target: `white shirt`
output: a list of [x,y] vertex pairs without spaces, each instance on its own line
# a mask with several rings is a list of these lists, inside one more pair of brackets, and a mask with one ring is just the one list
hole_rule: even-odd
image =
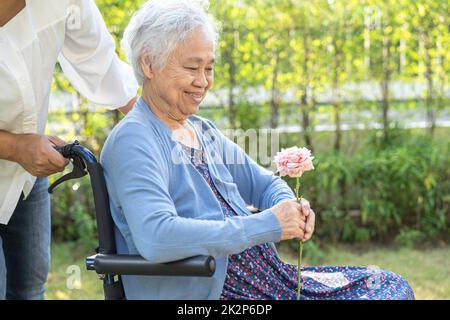
[[[47,117],[51,82],[56,62],[58,60],[67,78],[80,93],[93,102],[114,109],[125,105],[136,95],[137,84],[130,66],[121,61],[115,53],[115,42],[107,30],[100,13],[93,0],[27,0],[25,8],[0,29],[0,129],[14,133],[44,133]],[[0,223],[7,224],[23,191],[25,198],[29,195],[36,179],[16,163],[0,159]]]

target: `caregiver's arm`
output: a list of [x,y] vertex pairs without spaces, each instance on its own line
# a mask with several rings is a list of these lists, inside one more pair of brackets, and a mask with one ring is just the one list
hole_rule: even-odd
[[102,164],[105,170],[105,176],[109,192],[117,197],[116,201],[121,208],[131,231],[131,235],[140,254],[147,259],[156,263],[176,260],[197,255],[211,255],[215,257],[222,257],[243,251],[247,248],[261,243],[279,241],[282,234],[281,227],[274,213],[269,209],[257,215],[230,218],[223,220],[203,220],[179,217],[169,192],[168,186],[170,178],[169,165],[171,159],[167,159],[161,149],[161,145],[154,135],[149,134],[149,129],[138,123],[127,122],[122,123],[122,127],[111,136],[102,153]]
[[60,64],[66,76],[75,88],[84,96],[94,103],[105,106],[111,109],[118,109],[123,113],[127,113],[133,106],[137,90],[137,84],[131,67],[119,59],[115,51],[115,42],[107,29],[100,13],[93,0],[69,0],[72,10],[68,19],[64,43],[59,59]]
[[206,120],[215,129],[207,133],[216,136],[218,145],[222,152],[222,157],[229,171],[233,178],[233,182],[237,185],[239,192],[244,200],[248,205],[252,205],[261,210],[270,208],[286,199],[295,199],[294,193],[285,181],[268,170],[259,165],[246,154],[244,150],[221,133],[219,129],[210,121]]

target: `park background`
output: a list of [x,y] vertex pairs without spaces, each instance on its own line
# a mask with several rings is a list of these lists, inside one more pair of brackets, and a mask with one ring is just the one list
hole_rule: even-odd
[[[410,282],[418,299],[450,299],[450,111],[449,104],[450,46],[449,2],[440,0],[310,0],[215,0],[210,2],[210,12],[222,26],[215,70],[215,83],[198,114],[212,120],[223,130],[272,129],[280,136],[280,147],[305,146],[313,150],[316,169],[302,177],[302,193],[312,204],[317,214],[316,229],[312,240],[305,244],[304,255],[306,265],[351,265],[376,266],[399,273]],[[89,179],[83,178],[60,185],[52,196],[52,267],[47,286],[46,299],[103,299],[101,283],[94,273],[85,271],[84,258],[92,254],[97,245],[93,203]],[[121,119],[121,114],[91,104],[72,88],[57,65],[53,83],[47,133],[59,135],[69,143],[75,139],[98,155],[109,132]],[[95,0],[115,41],[119,55],[125,59],[119,44],[124,30],[133,14],[144,1]],[[296,264],[297,245],[288,241],[277,245],[284,260]],[[248,141],[241,146],[248,151]]]

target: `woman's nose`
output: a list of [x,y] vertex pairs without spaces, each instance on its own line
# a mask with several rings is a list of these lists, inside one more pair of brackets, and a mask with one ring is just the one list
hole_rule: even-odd
[[199,72],[195,79],[194,80],[193,84],[198,87],[200,87],[204,88],[208,86],[209,82],[207,76],[204,72]]

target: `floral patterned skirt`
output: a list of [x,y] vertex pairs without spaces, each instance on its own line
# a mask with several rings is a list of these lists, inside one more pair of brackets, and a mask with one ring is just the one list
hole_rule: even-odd
[[[303,267],[301,273],[302,288],[300,295],[300,300],[361,300],[365,299],[372,300],[414,300],[414,293],[405,279],[395,273],[373,268],[349,266],[322,266],[320,267]],[[250,248],[239,254],[230,256],[226,278],[223,290],[220,299],[227,300],[295,300],[297,291],[297,266],[285,263],[279,259],[272,247],[267,244],[263,244]]]

